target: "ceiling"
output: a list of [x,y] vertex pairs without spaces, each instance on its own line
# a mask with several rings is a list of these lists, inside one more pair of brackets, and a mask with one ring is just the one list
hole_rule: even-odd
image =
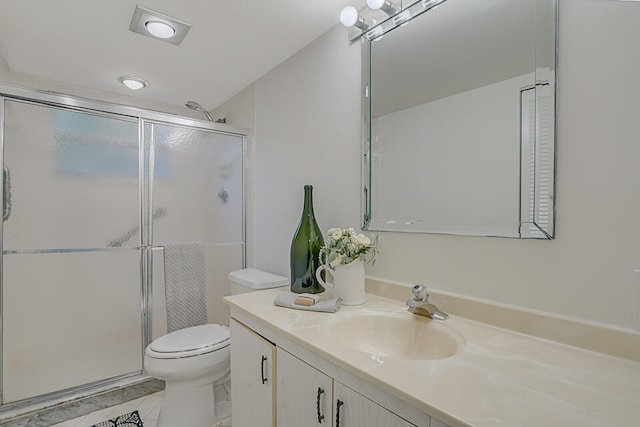
[[[249,85],[265,73],[338,23],[340,10],[346,5],[364,6],[363,0],[139,0],[40,0],[0,0],[0,55],[12,73],[174,105],[182,105],[188,100],[195,100],[210,111]],[[178,46],[128,31],[136,4],[190,23],[192,27],[182,44]],[[125,75],[139,76],[148,81],[149,86],[134,93],[119,83],[118,78]]]

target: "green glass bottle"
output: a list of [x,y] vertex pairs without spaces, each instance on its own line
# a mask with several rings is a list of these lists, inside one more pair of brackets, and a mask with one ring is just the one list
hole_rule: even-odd
[[292,239],[290,260],[291,274],[291,291],[297,293],[309,293],[313,294],[320,293],[325,291],[324,287],[317,281],[315,274],[316,270],[319,266],[319,257],[320,249],[324,243],[323,238],[314,215],[312,193],[313,187],[307,184],[304,188],[304,206],[301,220],[295,233]]

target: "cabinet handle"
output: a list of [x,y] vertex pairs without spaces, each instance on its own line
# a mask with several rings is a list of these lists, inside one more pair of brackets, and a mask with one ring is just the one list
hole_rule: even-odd
[[322,423],[323,419],[325,418],[324,415],[321,414],[320,409],[320,402],[321,396],[324,392],[324,390],[320,387],[318,387],[317,394],[317,405],[316,403],[317,411],[317,415],[318,423]]
[[267,381],[267,377],[266,379],[264,370],[265,364],[266,360],[267,362],[267,357],[263,356],[261,356],[261,376],[262,384],[265,384]]
[[340,427],[340,410],[342,405],[343,407],[344,403],[344,402],[338,399],[337,398],[336,410],[337,408],[336,415],[336,423],[335,427]]

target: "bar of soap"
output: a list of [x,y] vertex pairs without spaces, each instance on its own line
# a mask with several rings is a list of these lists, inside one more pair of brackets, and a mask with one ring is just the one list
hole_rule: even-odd
[[298,305],[308,306],[312,306],[317,302],[318,298],[313,296],[299,295],[295,297],[294,303]]
[[320,299],[320,296],[316,294],[305,293],[301,293],[299,296],[307,298],[313,299],[314,304],[318,303]]

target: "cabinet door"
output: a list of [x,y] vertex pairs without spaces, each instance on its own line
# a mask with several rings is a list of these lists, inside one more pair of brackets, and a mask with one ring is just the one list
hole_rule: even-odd
[[282,349],[277,348],[277,413],[278,427],[324,426],[328,427],[332,426],[332,379],[308,364],[298,359]]
[[276,427],[274,407],[275,387],[275,348],[273,344],[232,318],[230,322],[231,336],[231,370],[233,417],[233,426],[244,427]]
[[342,384],[334,380],[334,394],[333,405],[335,414],[333,427],[368,427],[372,426],[381,427],[415,427],[415,426]]

